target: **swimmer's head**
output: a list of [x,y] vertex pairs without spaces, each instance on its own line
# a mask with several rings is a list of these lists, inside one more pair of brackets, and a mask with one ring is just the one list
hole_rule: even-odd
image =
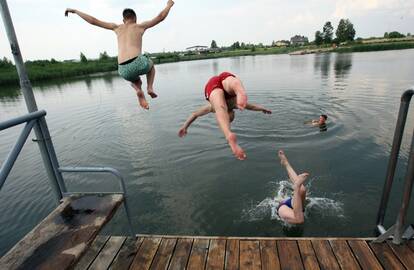
[[324,124],[328,118],[329,117],[325,114],[321,114],[323,115],[320,115],[319,120],[319,124]]
[[131,21],[136,22],[137,16],[136,18],[136,13],[134,12],[135,11],[129,8],[125,8],[127,9],[124,9],[123,14],[123,19],[124,23],[128,21]]

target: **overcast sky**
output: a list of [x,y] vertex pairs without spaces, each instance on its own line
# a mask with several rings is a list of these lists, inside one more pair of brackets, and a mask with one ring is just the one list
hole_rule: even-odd
[[[335,28],[341,18],[349,18],[354,24],[357,37],[381,36],[386,32],[397,30],[406,34],[410,32],[414,34],[414,0],[274,0],[177,0],[168,18],[155,28],[148,30],[144,36],[144,52],[155,52],[181,50],[194,45],[210,45],[212,39],[216,40],[219,46],[230,46],[234,41],[270,44],[273,40],[288,39],[296,34],[305,35],[313,41],[315,30],[321,30],[326,21],[332,21]],[[64,11],[66,7],[78,9],[105,21],[122,23],[122,10],[127,7],[135,9],[139,20],[148,20],[155,16],[164,8],[167,1],[161,0],[36,0],[8,0],[9,5],[23,55],[26,60],[43,59],[78,59],[81,51],[89,58],[97,58],[100,52],[107,51],[110,56],[118,55],[115,34],[111,31],[98,28],[87,24],[76,15],[64,18]],[[0,28],[0,57],[12,58],[3,24]]]

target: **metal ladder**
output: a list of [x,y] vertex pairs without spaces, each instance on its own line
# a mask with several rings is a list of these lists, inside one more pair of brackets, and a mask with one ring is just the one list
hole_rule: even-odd
[[391,153],[388,165],[386,177],[381,201],[377,217],[377,225],[376,229],[381,235],[374,241],[379,242],[383,242],[393,236],[393,244],[401,244],[404,239],[409,239],[414,236],[414,228],[410,225],[406,227],[406,219],[410,201],[414,179],[414,132],[413,134],[406,173],[401,206],[395,224],[391,226],[387,231],[384,227],[384,222],[385,214],[393,182],[400,149],[406,122],[409,107],[411,99],[414,94],[414,89],[409,89],[403,93],[396,126]]

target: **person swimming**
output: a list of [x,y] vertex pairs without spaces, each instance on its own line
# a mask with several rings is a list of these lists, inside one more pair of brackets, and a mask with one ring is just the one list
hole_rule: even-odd
[[306,199],[306,194],[307,190],[304,184],[310,173],[303,173],[298,175],[291,166],[283,150],[279,150],[278,155],[280,159],[282,167],[284,166],[288,174],[289,178],[293,184],[293,196],[285,199],[280,202],[276,210],[278,215],[285,221],[290,224],[300,224],[304,223],[304,206]]

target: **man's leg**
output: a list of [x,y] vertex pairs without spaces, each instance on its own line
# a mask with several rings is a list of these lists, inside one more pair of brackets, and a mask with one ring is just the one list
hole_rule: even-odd
[[303,209],[304,201],[306,198],[306,190],[305,193],[301,193],[301,188],[304,187],[303,183],[304,183],[309,175],[310,174],[304,173],[299,175],[297,180],[294,185],[294,189],[292,203],[293,210],[296,221],[299,224],[304,222],[304,216]]
[[137,94],[140,106],[145,109],[148,110],[149,108],[149,106],[147,102],[143,91],[142,90],[142,82],[140,78],[138,78],[138,80],[134,82],[131,83],[132,86],[135,90]]
[[218,124],[225,136],[230,146],[232,151],[236,157],[240,160],[245,160],[246,156],[243,150],[237,143],[237,138],[235,134],[231,132],[230,127],[230,119],[227,106],[224,95],[224,90],[220,89],[214,89],[211,93],[209,100],[213,107],[215,111]]
[[157,95],[154,91],[153,87],[155,75],[155,69],[154,65],[153,65],[149,72],[146,74],[147,82],[147,92],[152,98],[156,98],[157,96]]
[[[281,161],[281,163],[286,169],[289,176],[289,178],[294,185],[299,181],[299,177],[295,171],[291,166],[285,154],[282,150],[279,150],[278,154]],[[306,197],[306,189],[304,185],[301,185],[299,190],[300,194],[300,196],[304,204]]]
[[225,91],[231,96],[236,96],[236,100],[237,106],[240,110],[244,110],[247,105],[247,97],[245,89],[240,79],[239,79],[235,77],[229,77],[224,80],[228,80],[228,85],[227,83],[223,83],[224,88],[225,86]]

